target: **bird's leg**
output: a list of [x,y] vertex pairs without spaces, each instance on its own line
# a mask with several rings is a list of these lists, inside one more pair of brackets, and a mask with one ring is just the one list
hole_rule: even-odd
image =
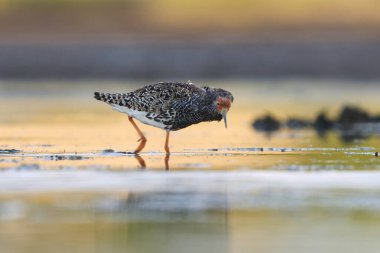
[[140,138],[138,141],[140,141],[140,143],[139,145],[134,152],[136,154],[138,153],[144,148],[147,141],[146,137],[143,134],[134,121],[132,117],[129,116],[128,118],[131,123],[137,132]]
[[164,158],[165,164],[165,169],[168,170],[169,170],[169,161],[170,157],[169,142],[169,137],[170,131],[166,131],[166,134],[165,147],[164,147],[166,152],[165,159]]
[[167,170],[168,172],[169,168],[169,165],[170,153],[166,153],[164,161],[165,161],[165,170]]
[[165,147],[164,147],[167,154],[170,154],[169,145],[169,133],[171,132],[167,131],[166,134]]

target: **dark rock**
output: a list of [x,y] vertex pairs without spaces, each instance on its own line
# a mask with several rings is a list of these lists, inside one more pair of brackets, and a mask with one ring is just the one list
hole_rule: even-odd
[[313,128],[314,127],[316,131],[320,132],[324,132],[331,129],[333,126],[333,121],[327,118],[326,114],[323,112],[316,117],[316,118],[313,124]]
[[253,122],[253,126],[257,131],[268,132],[276,131],[280,129],[281,127],[281,125],[279,121],[273,117],[269,115],[267,115],[262,118],[257,119]]
[[286,123],[287,127],[291,129],[301,129],[310,127],[312,125],[310,121],[294,118],[289,118]]
[[370,117],[368,113],[361,109],[357,107],[345,106],[342,110],[337,120],[337,122],[340,126],[345,127],[349,127],[353,125],[353,124],[360,123],[368,122],[370,121]]
[[342,141],[346,142],[350,142],[359,141],[370,137],[373,132],[373,127],[370,123],[374,120],[367,112],[360,108],[356,107],[346,106],[342,110],[337,120],[337,125]]

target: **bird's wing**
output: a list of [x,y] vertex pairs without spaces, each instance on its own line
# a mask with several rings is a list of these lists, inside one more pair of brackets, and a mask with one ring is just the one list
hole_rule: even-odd
[[163,112],[174,105],[179,106],[181,102],[200,95],[206,91],[190,83],[184,83],[162,82],[159,83],[148,85],[135,91],[127,93],[109,93],[95,92],[94,97],[99,100],[107,103],[111,105],[116,105],[121,107],[125,107],[129,109],[148,112],[157,112],[155,113]]
[[95,98],[111,105],[116,110],[137,118],[141,121],[151,125],[160,125],[159,127],[166,129],[171,129],[177,117],[178,118],[184,117],[184,114],[195,113],[198,108],[196,101],[207,92],[203,89],[190,83],[181,83],[164,82],[155,84],[148,85],[135,91],[127,93],[103,93],[95,92]]
[[129,100],[128,104],[134,110],[146,112],[145,117],[139,120],[151,125],[156,125],[167,130],[171,130],[176,120],[177,114],[183,114],[184,110],[191,110],[190,106],[192,101],[196,98],[202,96],[205,92],[204,90],[190,83],[173,83],[168,82],[164,83],[160,83],[149,85],[128,94]]
[[164,82],[160,83],[149,85],[142,88],[133,92],[133,98],[131,102],[134,101],[136,106],[138,110],[145,111],[159,115],[165,113],[170,110],[175,110],[193,99],[202,95],[205,91],[201,88],[190,83],[179,83]]

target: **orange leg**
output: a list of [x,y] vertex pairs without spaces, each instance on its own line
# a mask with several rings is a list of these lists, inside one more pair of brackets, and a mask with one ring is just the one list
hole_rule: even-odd
[[165,168],[168,172],[169,168],[169,165],[170,153],[166,153],[164,161],[165,161]]
[[167,131],[166,134],[165,146],[165,150],[167,154],[170,154],[169,145],[169,133],[171,132]]
[[140,138],[138,141],[140,141],[140,143],[139,145],[134,152],[136,154],[137,154],[144,148],[147,141],[146,137],[143,134],[134,121],[132,117],[129,116],[128,118],[131,123],[137,132]]

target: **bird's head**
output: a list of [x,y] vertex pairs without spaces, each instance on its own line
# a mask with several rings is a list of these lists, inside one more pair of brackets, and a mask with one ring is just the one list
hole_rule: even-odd
[[234,99],[233,95],[229,92],[225,90],[218,88],[214,88],[204,87],[204,88],[207,92],[212,94],[212,98],[213,104],[212,102],[213,111],[221,115],[224,120],[225,126],[227,129],[227,114],[234,100]]

